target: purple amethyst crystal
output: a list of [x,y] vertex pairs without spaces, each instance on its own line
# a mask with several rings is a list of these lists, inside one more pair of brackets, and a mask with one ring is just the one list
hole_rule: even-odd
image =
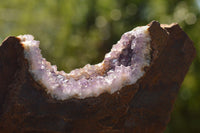
[[62,71],[57,71],[57,67],[55,65],[51,65],[46,59],[42,57],[41,52],[39,48],[39,41],[35,41],[33,36],[29,35],[22,35],[18,36],[19,39],[25,50],[24,51],[25,57],[29,63],[29,72],[33,75],[34,79],[45,87],[47,92],[59,100],[63,100],[74,97],[84,99],[82,98],[97,96],[104,92],[113,93],[119,90],[124,86],[134,84],[137,80],[143,76],[144,72],[143,68],[150,65],[150,43],[151,39],[148,30],[149,26],[142,26],[134,29],[122,35],[121,39],[113,46],[110,52],[105,55],[105,59],[99,64],[93,65],[88,64],[82,68],[73,70],[68,74]]

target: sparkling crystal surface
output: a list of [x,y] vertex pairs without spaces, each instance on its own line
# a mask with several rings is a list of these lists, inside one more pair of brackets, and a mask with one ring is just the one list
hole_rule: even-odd
[[39,41],[36,41],[32,35],[22,35],[18,36],[24,48],[24,52],[25,56],[29,63],[29,70],[35,80],[41,84],[46,87],[46,91],[54,97],[60,100],[63,100],[74,97],[84,99],[82,98],[97,96],[104,92],[113,93],[119,90],[124,86],[133,84],[140,78],[144,75],[143,67],[149,66],[151,60],[150,55],[150,43],[151,39],[148,30],[149,26],[143,26],[135,28],[131,31],[124,33],[119,41],[112,48],[110,52],[106,54],[104,59],[101,63],[94,65],[88,64],[82,68],[73,70],[68,74],[63,71],[58,71],[56,66],[47,61],[42,57],[40,48],[39,47]]

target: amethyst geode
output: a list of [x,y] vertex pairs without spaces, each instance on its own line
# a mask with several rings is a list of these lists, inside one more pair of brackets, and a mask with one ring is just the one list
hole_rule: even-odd
[[33,40],[33,37],[29,35],[14,37],[9,37],[4,41],[0,47],[0,132],[7,133],[13,132],[46,133],[72,133],[70,132],[81,133],[159,133],[163,132],[166,126],[169,121],[174,102],[181,84],[195,56],[195,49],[192,42],[183,30],[177,24],[167,25],[160,25],[158,22],[154,21],[147,26],[136,28],[129,32],[125,33],[117,44],[113,46],[110,53],[107,54],[102,62],[96,65],[87,65],[83,68],[74,70],[67,74],[62,71],[57,71],[56,66],[52,66],[41,55],[38,42]]
[[46,59],[42,57],[41,52],[39,48],[39,41],[34,40],[33,36],[29,35],[22,35],[18,36],[20,42],[24,48],[25,57],[29,63],[29,70],[35,80],[41,84],[45,87],[47,92],[58,99],[62,99],[63,100],[74,97],[84,99],[82,98],[98,96],[104,92],[114,93],[119,90],[124,86],[133,84],[140,78],[144,75],[144,67],[149,66],[150,62],[150,44],[151,38],[148,30],[149,26],[145,26],[141,27],[138,27],[128,32],[123,34],[122,38],[114,45],[110,52],[106,55],[104,61],[96,65],[87,65],[83,68],[74,70],[67,74],[63,71],[57,71],[57,67],[55,65],[51,66],[51,65]]

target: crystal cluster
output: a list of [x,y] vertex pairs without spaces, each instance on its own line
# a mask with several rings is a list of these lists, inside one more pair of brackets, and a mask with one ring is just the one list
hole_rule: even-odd
[[18,36],[19,39],[24,48],[24,52],[25,56],[29,63],[29,70],[32,75],[36,81],[43,85],[46,89],[47,93],[60,100],[64,100],[73,97],[82,99],[88,97],[98,96],[104,92],[113,93],[119,90],[124,86],[134,84],[137,80],[143,76],[144,72],[144,67],[149,66],[151,58],[150,57],[150,43],[151,39],[148,30],[149,26],[141,26],[143,27],[138,27],[122,35],[121,39],[113,46],[110,52],[105,55],[105,59],[100,63],[95,65],[89,65],[89,64],[82,68],[74,70],[67,74],[63,71],[57,71],[57,67],[55,65],[51,65],[46,59],[42,57],[40,48],[39,47],[39,41],[35,41],[33,36],[29,35],[22,35]]

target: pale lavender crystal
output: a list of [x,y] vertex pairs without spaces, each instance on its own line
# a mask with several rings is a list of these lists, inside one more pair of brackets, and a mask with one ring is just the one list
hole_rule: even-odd
[[22,35],[18,36],[25,50],[24,51],[25,57],[29,63],[29,71],[33,76],[35,80],[41,84],[46,87],[46,91],[54,97],[58,99],[63,100],[74,97],[79,98],[83,98],[97,96],[104,92],[113,93],[119,90],[124,86],[134,84],[137,80],[143,76],[144,72],[143,68],[150,65],[150,42],[151,40],[148,29],[148,26],[142,26],[134,29],[122,35],[121,39],[113,46],[110,52],[105,55],[105,59],[101,63],[94,65],[89,65],[89,64],[82,68],[73,70],[68,74],[62,71],[57,71],[57,67],[55,65],[51,66],[50,62],[46,61],[46,59],[42,57],[41,52],[39,48],[39,41],[34,40],[33,36],[29,35]]

